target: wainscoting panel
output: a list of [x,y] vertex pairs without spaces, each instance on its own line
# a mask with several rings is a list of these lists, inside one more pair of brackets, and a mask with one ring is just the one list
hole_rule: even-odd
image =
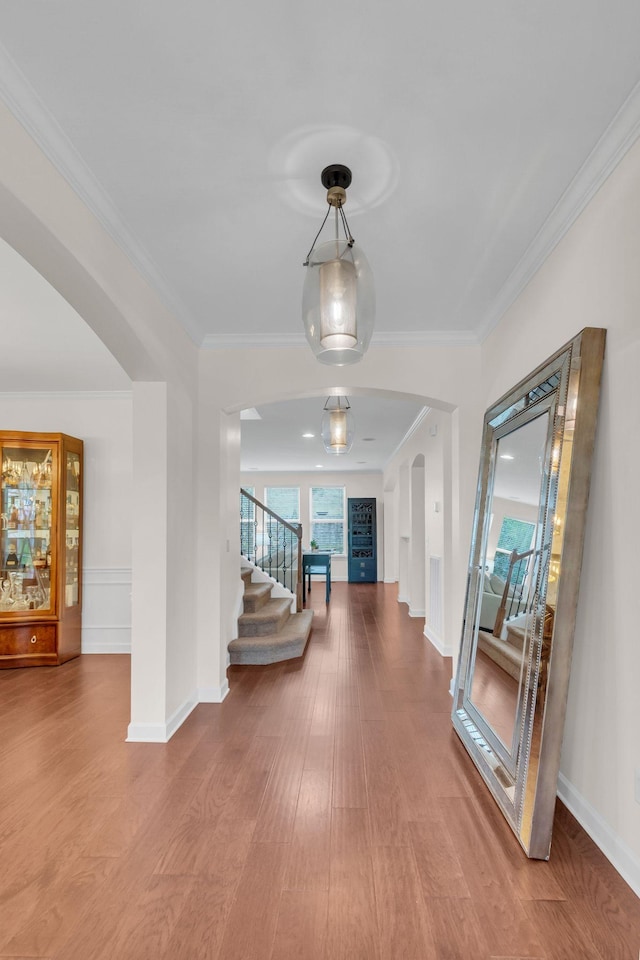
[[131,653],[131,605],[132,573],[131,568],[84,568],[83,573],[83,599],[82,654]]

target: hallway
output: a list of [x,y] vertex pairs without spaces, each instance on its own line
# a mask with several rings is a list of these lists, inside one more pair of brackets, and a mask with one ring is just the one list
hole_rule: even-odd
[[0,957],[51,960],[500,960],[637,960],[640,943],[640,903],[565,809],[559,805],[550,863],[527,861],[451,728],[450,661],[441,658],[422,635],[423,620],[408,618],[406,606],[396,603],[396,585],[334,583],[329,607],[320,584],[313,584],[314,627],[304,659],[265,667],[232,667],[231,692],[223,704],[200,704],[168,744],[127,743],[129,657],[84,656],[61,667],[0,672],[0,810]]

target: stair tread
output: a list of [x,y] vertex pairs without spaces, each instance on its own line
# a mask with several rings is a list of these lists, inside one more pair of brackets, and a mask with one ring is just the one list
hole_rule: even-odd
[[500,639],[484,631],[479,631],[480,638],[484,644],[491,647],[496,650],[501,652],[505,657],[511,660],[515,663],[520,663],[522,658],[522,651],[511,645],[505,640]]
[[244,613],[239,616],[238,620],[247,623],[259,622],[276,619],[285,611],[290,610],[291,602],[290,598],[272,598],[265,603],[259,610]]
[[258,610],[245,612],[238,617],[238,631],[240,636],[266,635],[281,630],[291,615],[291,600],[287,598],[273,598],[266,601]]

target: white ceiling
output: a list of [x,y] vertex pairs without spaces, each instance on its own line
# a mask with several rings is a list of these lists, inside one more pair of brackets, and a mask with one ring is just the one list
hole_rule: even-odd
[[[640,79],[640,4],[635,0],[486,0],[451,0],[447,3],[376,0],[316,5],[290,0],[238,3],[204,0],[140,0],[19,2],[0,0],[4,55],[0,53],[0,91],[166,299],[197,342],[234,342],[252,336],[299,337],[303,260],[326,207],[318,175],[327,162],[351,164],[355,176],[347,207],[353,231],[373,266],[377,290],[377,335],[388,338],[478,339],[487,330],[574,213],[636,123],[637,91],[610,131],[606,130]],[[605,132],[605,146],[587,160]]]
[[[354,172],[345,212],[374,270],[377,295],[376,338],[383,342],[478,342],[490,329],[640,130],[640,4],[635,0],[488,0],[327,2],[320,6],[289,0],[237,3],[205,0],[1,1],[0,95],[172,309],[196,342],[206,345],[301,341],[300,305],[305,256],[326,209],[319,171],[328,163],[345,162]],[[31,321],[17,286],[0,283],[0,335],[13,351],[1,350],[2,389],[120,389],[129,383],[92,333],[61,299],[42,327],[37,294]],[[245,427],[247,458],[266,463],[267,410],[261,427]],[[374,454],[384,459],[404,433],[408,412],[384,405],[395,434]],[[374,455],[373,445],[353,452],[351,466]],[[363,401],[357,417],[366,424],[368,401]],[[0,249],[2,270],[12,252]],[[291,450],[291,464],[304,455]]]
[[[269,404],[257,408],[262,419],[242,419],[241,470],[282,471],[286,470],[322,472],[331,471],[381,471],[425,408],[417,402],[357,396],[349,399],[355,428],[355,439],[349,455],[334,455],[325,453],[320,433],[325,398],[306,399]],[[303,433],[314,433],[313,437],[303,437]]]

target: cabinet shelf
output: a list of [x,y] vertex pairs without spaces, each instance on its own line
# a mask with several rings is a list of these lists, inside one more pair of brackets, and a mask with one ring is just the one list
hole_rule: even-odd
[[64,435],[1,431],[0,436],[0,668],[59,664],[80,654],[81,633],[81,590],[83,441]]
[[377,578],[376,504],[376,498],[348,498],[348,527],[349,535],[348,574],[349,582],[375,582]]

